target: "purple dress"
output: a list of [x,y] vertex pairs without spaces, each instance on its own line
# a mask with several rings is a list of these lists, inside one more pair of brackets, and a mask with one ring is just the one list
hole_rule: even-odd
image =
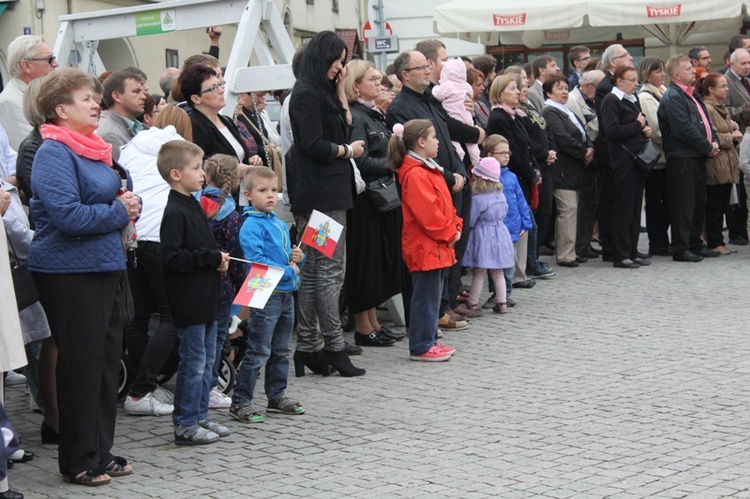
[[469,241],[463,258],[462,265],[467,267],[493,269],[503,269],[515,266],[514,246],[508,230],[503,221],[508,210],[506,198],[501,191],[481,194],[473,194],[472,200]]

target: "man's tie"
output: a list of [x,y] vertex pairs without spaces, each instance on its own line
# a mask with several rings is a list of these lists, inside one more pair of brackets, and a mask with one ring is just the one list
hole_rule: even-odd
[[741,82],[746,91],[750,94],[750,84],[747,80],[747,77],[743,77],[742,79],[741,77]]

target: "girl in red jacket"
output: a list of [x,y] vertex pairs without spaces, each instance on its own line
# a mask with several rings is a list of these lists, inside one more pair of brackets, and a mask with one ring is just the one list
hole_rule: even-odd
[[450,192],[442,174],[442,168],[434,160],[438,152],[438,143],[435,130],[430,120],[410,120],[405,125],[395,124],[389,144],[389,161],[393,169],[397,171],[401,189],[403,221],[402,240],[402,251],[404,262],[411,273],[413,288],[410,315],[409,348],[411,361],[448,361],[456,349],[436,343],[444,274],[456,261],[453,245],[460,239],[463,222],[454,209]]

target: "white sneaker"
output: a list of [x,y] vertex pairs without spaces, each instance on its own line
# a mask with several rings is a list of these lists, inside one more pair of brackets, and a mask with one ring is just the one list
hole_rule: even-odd
[[149,393],[137,400],[128,394],[124,403],[124,410],[130,415],[152,415],[159,416],[172,414],[173,410],[173,405],[164,403],[154,396],[153,393]]
[[11,370],[7,372],[4,382],[6,386],[11,385],[26,384],[26,377],[22,374],[17,373]]
[[157,385],[157,386],[152,393],[155,398],[164,403],[169,405],[173,405],[174,401],[174,394],[161,386]]
[[209,407],[211,409],[227,409],[231,406],[232,402],[231,397],[227,396],[216,387],[215,387],[210,390]]

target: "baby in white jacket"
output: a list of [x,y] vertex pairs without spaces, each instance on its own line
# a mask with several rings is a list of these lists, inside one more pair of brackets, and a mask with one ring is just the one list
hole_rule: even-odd
[[[470,126],[474,125],[472,113],[466,109],[464,104],[466,97],[473,98],[473,91],[471,86],[467,81],[466,64],[459,58],[447,61],[443,66],[440,77],[440,84],[433,88],[433,96],[442,103],[443,107],[450,116]],[[466,144],[470,157],[472,167],[479,163],[480,155],[478,144]],[[452,143],[462,161],[465,154],[459,142],[453,141]]]

